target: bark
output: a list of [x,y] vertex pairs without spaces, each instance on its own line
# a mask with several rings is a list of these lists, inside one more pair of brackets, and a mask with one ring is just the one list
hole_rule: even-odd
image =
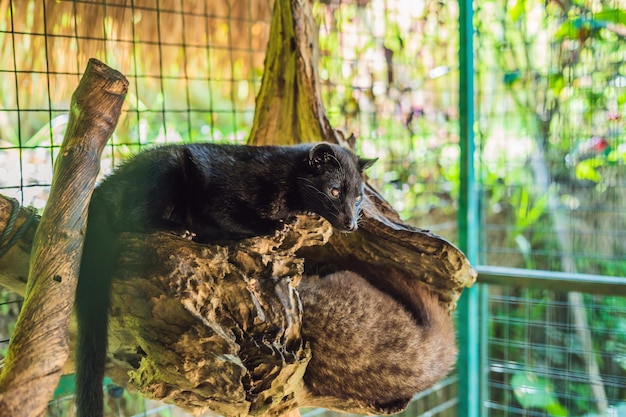
[[128,234],[122,237],[123,253],[113,288],[109,354],[112,360],[109,374],[115,379],[114,372],[128,372],[130,383],[148,397],[163,400],[194,411],[209,409],[224,415],[281,415],[297,406],[303,395],[303,375],[310,357],[310,350],[301,337],[302,310],[296,288],[304,269],[304,259],[294,256],[300,247],[325,244],[332,232],[330,225],[320,218],[300,216],[297,221],[272,236],[247,239],[229,246],[203,245],[162,233],[146,237]]
[[0,234],[3,238],[0,241],[0,263],[0,285],[24,296],[28,275],[30,253],[34,237],[40,218],[34,211],[20,206],[16,200],[0,195]]
[[49,400],[57,384],[69,351],[68,324],[73,305],[88,203],[98,170],[100,154],[116,125],[128,84],[121,74],[94,60],[90,60],[86,71],[72,99],[69,123],[60,152],[55,164],[55,170],[47,207],[36,231],[31,251],[28,280],[24,303],[13,334],[0,379],[0,415],[21,416],[44,415]]
[[254,121],[248,142],[257,145],[284,145],[325,140],[337,143],[336,133],[330,125],[324,109],[319,88],[317,56],[318,52],[317,37],[318,31],[313,18],[310,0],[275,0],[269,42],[267,47],[262,85],[256,100]]
[[[299,216],[296,223],[287,225],[273,236],[253,238],[227,246],[201,245],[173,235],[158,233],[149,235],[127,234],[120,237],[122,252],[113,286],[109,339],[109,361],[106,373],[117,383],[131,389],[138,389],[145,396],[166,401],[198,412],[210,409],[225,416],[260,415],[277,416],[300,407],[323,407],[365,414],[382,412],[366,404],[312,395],[301,381],[311,354],[300,333],[303,316],[296,286],[303,277],[304,268],[314,261],[297,255],[305,251],[321,254],[328,252],[329,242],[336,238],[329,223],[317,216]],[[406,262],[413,265],[435,265],[430,273],[434,289],[455,267],[448,263],[450,256],[438,246],[425,243],[422,256],[412,251],[399,233],[395,240],[396,260],[375,252],[380,249],[370,245],[366,251],[373,251],[371,260],[363,263],[379,271],[404,294],[402,285],[415,285],[415,281],[405,280],[399,268],[383,269],[395,262]],[[22,295],[25,290],[25,284],[17,279],[14,289]],[[439,288],[442,299],[449,300],[449,291]],[[65,370],[71,372],[74,358],[71,354]],[[363,307],[376,314],[376,305]],[[6,273],[0,276],[0,283],[5,284]],[[75,326],[70,326],[70,335],[75,335]],[[351,269],[348,263],[337,268]],[[354,244],[363,245],[359,237]],[[313,317],[318,312],[308,311]]]

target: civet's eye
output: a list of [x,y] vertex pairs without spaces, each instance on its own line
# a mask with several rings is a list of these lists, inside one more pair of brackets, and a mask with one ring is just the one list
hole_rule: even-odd
[[340,195],[340,191],[337,187],[333,187],[330,192],[331,195],[336,198],[337,197]]

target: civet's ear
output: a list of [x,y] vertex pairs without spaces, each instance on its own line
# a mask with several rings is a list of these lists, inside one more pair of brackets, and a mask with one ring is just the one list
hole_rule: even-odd
[[367,169],[371,167],[378,159],[379,158],[367,159],[363,158],[359,158],[358,161],[359,171],[362,172]]
[[309,164],[319,170],[320,170],[326,165],[330,163],[337,163],[337,159],[334,151],[330,144],[322,142],[312,147],[309,152]]
[[353,150],[355,149],[356,143],[356,138],[354,134],[352,132],[349,137],[346,140],[350,149]]

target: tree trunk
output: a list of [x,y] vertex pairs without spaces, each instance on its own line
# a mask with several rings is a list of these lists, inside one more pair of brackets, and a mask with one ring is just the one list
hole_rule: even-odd
[[323,106],[319,86],[317,67],[318,47],[317,43],[318,31],[313,18],[310,0],[275,0],[274,5],[269,41],[266,53],[264,73],[260,90],[256,100],[254,121],[248,142],[255,145],[284,145],[325,140],[336,142],[335,132],[330,125]]
[[0,285],[24,296],[28,276],[30,255],[35,233],[39,224],[40,218],[34,211],[20,206],[17,201],[0,195],[0,234],[3,238],[0,242]]
[[13,416],[43,416],[49,400],[59,380],[62,367],[68,357],[69,349],[68,324],[73,305],[85,226],[88,203],[99,167],[100,155],[117,122],[128,85],[126,79],[119,73],[94,60],[90,60],[85,73],[72,99],[69,123],[61,149],[55,164],[54,176],[46,209],[35,234],[31,252],[28,280],[24,303],[13,334],[0,379],[0,415]]

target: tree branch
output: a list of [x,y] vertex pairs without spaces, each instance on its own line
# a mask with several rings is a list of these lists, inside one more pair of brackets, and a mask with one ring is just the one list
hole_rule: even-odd
[[56,161],[50,196],[33,242],[25,300],[13,334],[0,380],[0,415],[23,416],[44,415],[47,404],[57,384],[69,352],[68,322],[72,310],[82,246],[88,203],[99,167],[100,155],[117,122],[128,84],[122,75],[96,60],[90,60],[85,73],[72,99],[69,122],[60,153]]

